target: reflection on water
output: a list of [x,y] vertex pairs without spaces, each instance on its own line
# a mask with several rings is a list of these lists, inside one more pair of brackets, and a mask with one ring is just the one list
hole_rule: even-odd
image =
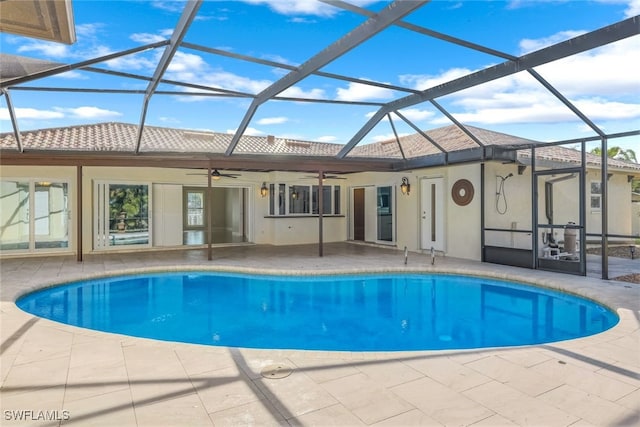
[[235,274],[200,273],[174,273],[102,279],[40,291],[18,300],[19,307],[33,314],[60,322],[98,330],[159,339],[214,345],[269,348],[383,351],[388,350],[455,349],[530,344],[563,340],[594,334],[612,327],[618,320],[615,314],[589,301],[551,291],[477,278],[442,275],[396,275],[296,277],[258,277]]

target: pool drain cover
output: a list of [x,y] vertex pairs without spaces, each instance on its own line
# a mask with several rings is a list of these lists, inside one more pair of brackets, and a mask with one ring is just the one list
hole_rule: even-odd
[[261,374],[264,378],[275,379],[280,379],[288,377],[292,373],[293,369],[283,364],[275,364],[266,366],[262,369]]

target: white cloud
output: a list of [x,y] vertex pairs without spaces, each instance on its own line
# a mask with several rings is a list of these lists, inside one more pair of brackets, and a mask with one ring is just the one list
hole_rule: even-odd
[[[395,140],[396,137],[394,133],[387,133],[389,134],[384,134],[372,135],[369,139],[368,137],[368,141],[373,142],[378,142],[390,140]],[[402,137],[404,136],[411,135],[408,133],[398,133],[398,137]]]
[[537,68],[541,75],[546,78],[567,96],[593,95],[608,96],[615,96],[638,95],[638,70],[637,66],[640,62],[640,36],[635,36],[591,51],[569,57]]
[[173,73],[181,76],[192,76],[205,69],[207,65],[204,61],[201,56],[194,54],[186,53],[177,51],[174,56],[173,59],[169,65],[166,72],[169,76]]
[[424,90],[469,74],[475,71],[463,68],[453,68],[448,70],[447,70],[438,75],[400,75],[399,80],[401,84],[410,86],[414,89],[419,90]]
[[[265,133],[257,129],[251,127],[247,127],[244,133],[244,135],[255,136],[260,136],[265,135]],[[228,134],[235,134],[237,131],[237,129],[229,129],[225,132]]]
[[[556,103],[539,102],[535,104],[524,103],[519,106],[484,108],[469,112],[455,113],[456,119],[464,123],[503,124],[524,123],[544,123],[577,122],[581,120],[562,104]],[[634,119],[640,117],[640,105],[611,102],[593,99],[574,102],[577,108],[593,121]],[[443,117],[433,121],[434,124],[451,124],[447,118]]]
[[129,36],[132,41],[144,44],[149,44],[165,40],[167,39],[161,35],[157,34],[145,33],[134,33]]
[[74,70],[75,71],[70,71],[55,75],[55,77],[59,78],[75,80],[87,80],[90,78],[86,75]]
[[171,124],[177,124],[182,122],[178,119],[174,117],[161,116],[157,119],[160,121],[164,123]]
[[266,5],[274,11],[284,15],[309,15],[327,17],[333,16],[339,10],[334,7],[324,3],[314,0],[280,0],[276,1],[268,0],[243,0],[247,3],[258,5]]
[[[634,64],[640,63],[640,37],[636,36],[538,67],[536,71],[588,117],[595,122],[610,120],[632,120],[640,118],[640,97],[638,91],[637,69]],[[513,123],[558,123],[580,121],[574,114],[527,72],[519,73],[455,93],[442,98],[449,103],[446,107],[458,120],[480,124]],[[461,70],[449,70],[438,76],[404,76],[407,82],[412,82],[416,87],[427,88],[443,80],[442,76],[458,76]],[[433,124],[448,123],[446,118],[438,118]],[[539,40],[540,47],[555,36]],[[531,41],[531,47],[539,41]]]
[[640,0],[631,0],[628,2],[628,6],[625,12],[625,17],[629,18],[635,16],[640,15]]
[[169,1],[161,0],[155,0],[151,2],[153,7],[173,13],[176,13],[180,12],[184,9],[185,1],[179,1],[167,0]]
[[[40,120],[55,119],[59,119],[64,118],[64,113],[57,111],[35,109],[33,108],[15,108],[14,110],[15,114],[18,119],[33,119]],[[0,108],[0,120],[10,120],[9,112],[7,108]]]
[[247,92],[252,94],[256,94],[260,92],[270,85],[272,82],[268,80],[256,80],[246,77],[240,76],[236,74],[224,71],[216,71],[206,75],[198,76],[203,84],[243,92]]
[[280,116],[282,117],[274,117],[264,118],[257,121],[257,124],[262,125],[267,125],[282,124],[288,122],[288,117],[284,117]]
[[57,58],[64,58],[69,56],[69,51],[68,46],[63,44],[44,41],[34,41],[21,46],[16,50],[21,53],[32,52],[38,53],[46,57]]
[[96,37],[97,33],[104,27],[104,24],[98,23],[88,23],[86,24],[76,24],[75,28],[78,39],[83,38],[81,39],[88,38],[92,38]]
[[301,88],[296,86],[292,86],[278,95],[284,97],[300,98],[315,99],[326,99],[326,95],[323,89],[316,88],[306,91]]
[[[289,16],[296,15],[308,15],[324,17],[331,17],[340,12],[341,9],[319,1],[315,0],[242,0],[248,3],[258,5],[264,4],[271,8],[274,12]],[[378,0],[354,0],[349,3],[362,7],[376,2]]]
[[294,17],[290,19],[289,22],[296,23],[305,24],[309,24],[316,23],[317,21],[313,19],[298,17]]
[[556,44],[573,38],[585,33],[585,31],[562,31],[552,35],[548,37],[537,39],[522,39],[519,44],[520,50],[520,55],[522,55]]
[[67,116],[75,118],[84,119],[99,119],[117,117],[123,115],[116,111],[109,110],[103,109],[97,107],[89,106],[81,106],[83,107],[69,108],[53,107],[58,112],[63,113]]
[[416,108],[408,108],[400,111],[400,113],[409,120],[413,122],[426,120],[434,116],[436,114],[432,111],[427,110],[423,110]]
[[324,136],[321,136],[315,139],[316,141],[321,142],[328,143],[332,143],[338,140],[339,139],[335,136],[328,135]]
[[389,99],[393,98],[393,91],[389,89],[357,83],[350,82],[347,88],[337,88],[336,100],[353,101],[363,101],[372,100]]
[[[153,70],[157,65],[157,61],[152,60],[143,52],[140,53],[123,56],[104,62],[108,67],[117,70],[128,71],[128,72],[140,70]],[[95,57],[104,56],[115,52],[105,46],[99,46],[95,48]],[[155,56],[159,57],[163,52],[157,51]]]

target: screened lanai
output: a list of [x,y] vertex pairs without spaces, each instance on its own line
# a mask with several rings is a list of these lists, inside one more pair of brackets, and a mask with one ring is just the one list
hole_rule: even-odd
[[[2,122],[0,145],[3,166],[75,166],[79,184],[85,167],[179,168],[205,172],[211,189],[213,174],[296,172],[316,175],[318,204],[322,205],[326,176],[352,177],[363,173],[395,173],[472,164],[480,165],[480,197],[481,260],[539,268],[540,235],[566,229],[566,225],[553,220],[550,179],[567,175],[578,197],[573,219],[582,256],[588,240],[600,241],[602,277],[607,279],[609,239],[635,239],[633,232],[610,232],[608,179],[598,180],[597,193],[585,194],[592,168],[601,177],[608,177],[612,168],[631,183],[640,173],[636,164],[611,162],[606,153],[619,141],[638,141],[639,128],[599,112],[614,104],[591,105],[576,92],[575,86],[592,84],[587,72],[572,74],[567,80],[546,77],[562,67],[575,71],[575,60],[609,48],[630,49],[637,46],[640,20],[637,15],[601,23],[572,16],[581,31],[563,33],[560,37],[527,48],[489,43],[486,28],[523,39],[536,35],[519,34],[519,27],[504,25],[504,16],[496,12],[492,22],[473,21],[438,2],[314,2],[316,16],[303,9],[288,15],[275,10],[262,21],[250,20],[252,10],[274,6],[252,3],[233,16],[222,2],[180,1],[159,15],[155,25],[140,21],[118,50],[101,45],[97,25],[74,22],[75,10],[91,7],[91,2],[59,1],[54,8],[38,1],[20,2],[9,0],[1,3],[3,40],[0,85],[8,119]],[[567,115],[573,126],[550,125],[550,118],[535,123],[544,134],[526,130],[517,117],[502,119],[492,130],[477,126],[460,104],[461,94],[492,98],[503,86],[511,87],[507,107],[495,113],[504,116],[509,109],[526,109],[542,101],[531,94],[540,92],[549,115]],[[485,217],[495,197],[485,193],[498,173],[485,174],[484,164],[513,166],[528,179],[519,184],[529,193],[528,222]],[[53,55],[35,43],[18,46],[9,34],[54,39],[68,55]],[[36,107],[49,112],[54,125],[56,115],[75,117],[76,123],[63,126],[38,126],[28,111]],[[624,63],[592,72],[612,82],[621,67],[634,68],[634,57],[630,53]],[[584,255],[575,264],[548,262],[549,269],[585,275]],[[116,22],[148,5],[108,7],[110,22]],[[587,198],[598,195],[598,228],[587,229]],[[471,65],[458,60],[453,72],[435,77],[444,57],[474,58]],[[231,26],[256,34],[248,46],[229,37]],[[503,242],[503,233],[530,241],[525,252]],[[307,24],[314,36],[298,41],[289,26]],[[33,34],[33,24],[24,17],[42,16],[39,24],[54,30]],[[85,125],[91,115],[108,118],[108,125]],[[323,210],[318,210],[318,238],[322,255]],[[295,122],[309,127],[308,135],[289,131]],[[629,106],[637,105],[637,94],[629,93]],[[550,154],[556,146],[565,150],[559,158]],[[376,64],[390,65],[394,78]],[[76,237],[81,241],[82,221],[78,221]],[[279,54],[291,46],[296,55]],[[293,109],[286,120],[283,105]],[[587,131],[577,135],[576,122]],[[190,118],[203,114],[198,123]],[[82,259],[82,243],[76,251]]]

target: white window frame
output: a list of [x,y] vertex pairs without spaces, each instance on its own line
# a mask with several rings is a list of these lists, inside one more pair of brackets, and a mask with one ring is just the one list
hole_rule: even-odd
[[[94,180],[93,185],[94,189],[93,196],[93,249],[99,251],[117,250],[141,248],[149,248],[153,246],[153,182],[147,182],[100,180]],[[110,185],[146,185],[148,189],[148,204],[147,208],[148,214],[148,242],[145,244],[134,244],[123,246],[113,245],[109,245],[109,197],[108,190]]]
[[[602,182],[598,180],[591,180],[589,186],[589,206],[591,213],[601,213],[602,205],[602,197],[601,188]],[[591,201],[597,198],[599,202],[597,207],[594,207]],[[597,185],[598,192],[593,192],[594,188],[594,184],[598,184]]]
[[[307,184],[291,183],[276,182],[268,184],[269,192],[269,210],[266,216],[273,217],[296,217],[305,216],[314,217],[319,215],[319,213],[313,213],[313,187],[320,187],[316,184]],[[289,201],[290,189],[293,187],[308,187],[308,198],[309,213],[290,213],[290,205]],[[339,216],[343,215],[343,204],[341,199],[340,205],[340,213],[335,213],[336,202],[335,197],[335,191],[336,187],[340,189],[340,198],[342,198],[343,192],[342,186],[335,184],[325,184],[322,188],[331,188],[330,194],[331,200],[331,204],[330,213],[323,213],[323,216]],[[279,206],[277,198],[279,194],[280,185],[284,185],[284,192],[285,196],[284,203],[284,214],[279,214]],[[272,213],[269,211],[272,204],[274,208]],[[318,210],[323,209],[319,205]],[[271,190],[273,184],[273,192]]]

